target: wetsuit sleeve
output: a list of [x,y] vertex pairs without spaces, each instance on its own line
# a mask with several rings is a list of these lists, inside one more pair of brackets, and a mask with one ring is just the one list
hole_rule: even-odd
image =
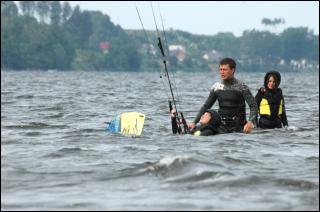
[[204,104],[201,108],[193,122],[196,124],[198,123],[202,115],[206,110],[211,108],[215,102],[217,98],[217,94],[215,90],[216,89],[212,89],[209,95],[209,96]]
[[281,117],[281,121],[284,126],[288,126],[287,115],[286,117],[285,102],[283,97],[282,95],[283,106],[282,110],[283,109]]
[[249,119],[247,120],[252,121],[256,126],[256,121],[258,113],[258,108],[255,99],[252,94],[248,87],[249,86],[244,85],[242,90],[243,96],[248,105],[249,105],[250,111]]

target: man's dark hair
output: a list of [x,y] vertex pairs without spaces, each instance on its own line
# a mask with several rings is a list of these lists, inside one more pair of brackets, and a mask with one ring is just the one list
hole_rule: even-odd
[[236,69],[236,62],[231,58],[225,58],[220,61],[220,65],[230,65],[228,66],[232,69]]

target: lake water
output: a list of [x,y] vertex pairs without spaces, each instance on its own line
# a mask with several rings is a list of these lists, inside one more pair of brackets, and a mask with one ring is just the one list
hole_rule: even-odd
[[[281,85],[286,103],[289,128],[272,130],[255,130],[250,134],[236,133],[205,137],[199,137],[188,135],[172,135],[166,92],[157,72],[147,73],[51,72],[9,72],[1,71],[1,210],[319,210],[319,73],[283,73]],[[180,108],[188,121],[192,120],[208,96],[210,88],[219,78],[218,73],[177,73],[174,78],[179,91]],[[128,137],[105,132],[105,123],[121,112],[136,111],[146,114],[144,131],[142,137]],[[236,73],[236,77],[248,84],[254,96],[263,83],[264,73]]]

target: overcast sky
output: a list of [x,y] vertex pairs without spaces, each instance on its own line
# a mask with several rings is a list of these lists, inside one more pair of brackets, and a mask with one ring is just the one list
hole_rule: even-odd
[[[284,29],[290,27],[307,27],[315,32],[315,34],[319,34],[319,2],[315,1],[305,2],[300,1],[264,2],[248,2],[244,1],[232,2],[216,2],[212,1],[200,2],[192,2],[188,1],[184,2],[174,2],[170,1],[164,2],[152,2],[158,23],[158,27],[162,29],[159,11],[159,7],[162,15],[165,29],[174,28],[196,34],[213,35],[219,32],[231,32],[237,36],[241,36],[243,31],[252,29],[263,30],[271,30],[279,33]],[[154,30],[155,28],[150,2],[130,1],[74,1],[69,3],[73,6],[79,5],[82,10],[98,10],[110,16],[112,22],[119,25],[125,29],[141,29],[141,25],[135,8],[135,4],[137,5],[145,28]],[[267,27],[261,24],[262,18],[268,18],[272,20],[276,18],[283,18],[286,23],[277,27],[278,28]]]

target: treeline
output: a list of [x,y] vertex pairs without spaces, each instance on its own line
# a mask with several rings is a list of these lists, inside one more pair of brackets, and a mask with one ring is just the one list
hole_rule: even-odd
[[[246,71],[265,71],[271,69],[276,69],[284,71],[300,71],[319,70],[319,35],[316,35],[306,27],[298,27],[296,28],[288,28],[278,35],[267,31],[248,30],[243,32],[242,36],[237,37],[230,33],[219,33],[213,36],[194,35],[186,32],[175,30],[166,31],[167,40],[172,44],[178,44],[184,46],[186,50],[186,55],[183,62],[178,61],[173,57],[170,58],[171,63],[175,69],[190,71],[207,70],[208,66],[217,68],[220,59],[224,57],[231,57],[236,59],[239,69]],[[128,33],[139,42],[144,42],[144,36],[142,31],[129,31]],[[211,53],[212,57],[205,60],[203,55]],[[151,34],[155,32],[147,32]]]
[[[63,70],[134,71],[153,71],[161,67],[160,53],[157,46],[155,31],[147,31],[148,36],[152,39],[153,44],[148,43],[143,30],[124,30],[118,25],[114,25],[108,16],[96,11],[82,11],[78,6],[73,8],[67,2],[53,1],[19,1],[16,5],[15,1],[1,1],[1,68],[15,70],[46,70],[50,69]],[[278,35],[267,31],[250,30],[243,32],[243,36],[237,37],[230,33],[220,33],[212,36],[194,35],[180,30],[170,30],[165,32],[168,45],[182,46],[184,50],[182,59],[170,53],[169,64],[171,70],[196,71],[204,71],[217,68],[219,60],[223,57],[232,57],[236,59],[239,69],[246,71],[265,71],[271,69],[286,71],[303,71],[319,69],[319,35],[315,35],[312,31],[304,27],[288,28]],[[263,19],[262,24],[272,24],[285,23],[282,19],[278,19],[273,22],[268,19]]]
[[[60,1],[19,1],[17,5],[12,1],[1,1],[1,69],[21,70],[32,69],[46,70],[50,69],[65,70],[118,70],[135,71],[139,70],[141,61],[141,56],[137,50],[138,48],[135,43],[120,26],[115,26],[110,20],[109,16],[96,11],[81,11],[79,7],[72,8],[68,2],[60,3]],[[107,45],[103,50],[101,47],[101,43]]]

